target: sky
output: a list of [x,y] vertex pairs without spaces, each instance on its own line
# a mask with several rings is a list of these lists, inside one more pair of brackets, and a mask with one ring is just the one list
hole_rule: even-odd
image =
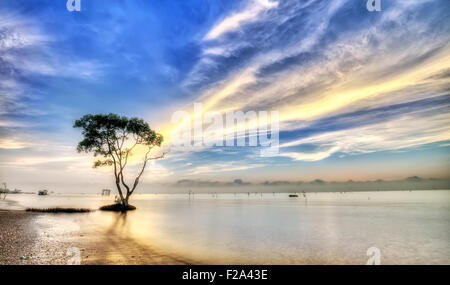
[[[65,0],[0,0],[0,180],[7,182],[9,187],[30,190],[42,188],[96,191],[103,185],[110,185],[113,177],[111,169],[92,169],[92,155],[76,153],[76,146],[81,137],[80,131],[72,127],[75,120],[88,113],[113,113],[144,118],[151,127],[165,136],[165,147],[170,150],[165,159],[151,162],[144,176],[145,183],[172,182],[182,179],[198,179],[212,181],[230,181],[237,179],[254,182],[282,180],[291,181],[320,179],[334,181],[394,180],[416,175],[421,177],[450,178],[450,2],[446,0],[382,0],[382,11],[368,12],[365,0],[251,0],[245,1],[217,0],[149,1],[81,0],[81,11],[68,12]],[[260,156],[260,147],[226,146],[171,147],[171,131],[181,124],[171,122],[173,114],[181,109],[193,114],[194,103],[202,103],[204,112],[249,111],[277,111],[279,115],[279,153],[269,157]],[[141,162],[136,158],[129,170],[134,172]]]

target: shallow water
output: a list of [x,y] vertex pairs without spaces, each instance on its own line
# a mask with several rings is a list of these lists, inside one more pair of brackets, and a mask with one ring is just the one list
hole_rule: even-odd
[[[77,222],[91,226],[113,227],[122,235],[172,254],[201,262],[218,264],[233,263],[274,264],[365,264],[369,258],[366,253],[369,248],[374,247],[380,249],[380,264],[450,264],[450,190],[436,191],[411,191],[324,193],[308,193],[305,197],[289,198],[287,194],[219,194],[217,198],[208,194],[184,195],[136,194],[131,202],[138,210],[124,214],[96,211],[77,218]],[[39,195],[8,195],[9,202],[1,201],[0,208],[21,209],[28,207],[85,207],[94,208],[112,202],[112,197],[102,197],[98,195]],[[52,214],[53,231],[65,227],[64,221],[56,222]],[[67,226],[76,227],[71,221]],[[40,217],[45,222],[46,214]]]

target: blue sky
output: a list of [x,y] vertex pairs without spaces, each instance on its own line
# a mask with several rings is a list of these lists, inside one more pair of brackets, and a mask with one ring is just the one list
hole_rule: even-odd
[[250,181],[279,180],[340,180],[395,179],[415,175],[427,177],[449,177],[450,105],[450,21],[450,3],[446,0],[382,1],[382,12],[367,12],[365,0],[329,1],[312,0],[196,1],[121,1],[81,0],[82,12],[67,12],[65,0],[40,1],[2,0],[0,6],[0,179],[21,187],[36,185],[61,187],[87,181],[101,184],[111,180],[111,174],[105,170],[91,170],[91,157],[76,153],[75,146],[81,134],[72,128],[74,120],[87,113],[114,113],[145,118],[156,130],[164,133],[171,128],[171,115],[177,110],[192,111],[194,102],[201,102],[210,110],[278,110],[280,115],[280,154],[273,157],[260,157],[258,147],[205,147],[172,150],[167,158],[153,163],[145,176],[148,181],[171,181],[182,179],[228,180],[238,178]]

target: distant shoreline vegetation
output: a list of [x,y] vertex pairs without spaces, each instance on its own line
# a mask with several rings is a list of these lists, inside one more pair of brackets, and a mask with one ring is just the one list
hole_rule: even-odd
[[51,213],[85,213],[93,211],[91,209],[83,208],[62,208],[56,207],[54,208],[27,208],[26,211],[29,212]]
[[416,176],[412,176],[405,179],[399,180],[391,180],[389,181],[380,179],[372,181],[355,181],[351,180],[343,182],[331,181],[325,181],[321,179],[316,179],[312,181],[286,181],[282,180],[274,181],[268,181],[257,183],[246,182],[240,179],[236,179],[231,182],[196,180],[185,179],[177,181],[175,184],[169,184],[173,187],[190,187],[195,188],[222,187],[239,187],[258,188],[261,193],[262,187],[267,188],[263,190],[273,189],[273,187],[277,187],[277,192],[283,189],[288,191],[325,192],[339,192],[362,191],[384,191],[407,190],[441,190],[450,189],[450,179],[423,178]]

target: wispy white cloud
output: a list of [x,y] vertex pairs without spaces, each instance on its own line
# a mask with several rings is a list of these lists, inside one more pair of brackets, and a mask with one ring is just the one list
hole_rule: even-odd
[[[309,137],[281,144],[281,156],[288,156],[294,159],[299,160],[311,161],[320,160],[328,157],[334,153],[340,152],[352,155],[357,154],[381,151],[391,151],[420,146],[426,144],[437,142],[450,140],[450,127],[448,115],[439,113],[432,115],[424,115],[419,112],[402,116],[396,119],[385,122],[336,131],[327,132]],[[314,145],[326,150],[324,151],[305,153],[294,153],[282,151],[291,146]]]
[[44,34],[38,29],[36,25],[32,25],[30,21],[18,17],[11,14],[2,13],[0,20],[0,50],[4,51],[14,49],[19,49],[31,47],[35,47],[50,42],[51,38]]
[[173,171],[167,167],[163,166],[160,162],[156,161],[151,161],[149,164],[147,169],[145,173],[145,180],[148,181],[158,181],[163,180],[168,177],[170,177],[174,175],[174,171]]
[[308,153],[304,152],[281,152],[278,156],[283,156],[291,158],[294,160],[307,161],[317,161],[322,160],[328,157],[339,150],[341,148],[338,146],[334,146],[325,151],[313,152]]
[[35,167],[39,168],[40,165],[45,164],[49,164],[63,162],[73,165],[75,163],[80,162],[85,166],[86,160],[83,156],[67,156],[55,155],[53,156],[22,156],[10,161],[5,161],[0,164],[5,165],[13,165],[19,167]]
[[15,138],[9,137],[11,138],[0,138],[0,149],[21,149],[26,147],[30,145],[29,143],[19,140]]
[[30,99],[37,100],[42,91],[34,88],[26,78],[30,76],[42,76],[89,80],[94,80],[102,76],[106,64],[95,61],[75,58],[63,54],[54,47],[59,44],[59,40],[57,36],[48,34],[35,20],[17,16],[13,14],[0,11],[0,115],[4,115],[10,112],[16,113],[27,108],[27,114],[35,112],[26,104],[24,99]]
[[262,20],[263,16],[262,14],[266,11],[277,7],[279,2],[267,0],[251,0],[243,10],[232,14],[221,21],[217,24],[208,32],[204,38],[204,40],[211,40],[216,39],[222,35],[231,31],[235,31],[242,25],[246,23],[255,21]]

